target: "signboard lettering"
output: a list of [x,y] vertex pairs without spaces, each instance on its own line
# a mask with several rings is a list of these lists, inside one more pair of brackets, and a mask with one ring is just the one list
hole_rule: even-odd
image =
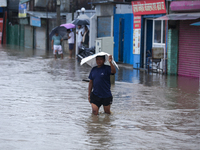
[[140,44],[141,30],[141,16],[134,16],[134,25],[133,40],[133,54],[140,54]]
[[150,2],[148,1],[132,1],[132,6],[133,14],[136,15],[140,15],[155,14],[161,14],[166,13],[165,2],[164,0],[155,0]]

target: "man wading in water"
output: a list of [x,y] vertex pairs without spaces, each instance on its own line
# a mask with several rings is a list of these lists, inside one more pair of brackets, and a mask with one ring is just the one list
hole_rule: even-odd
[[110,114],[110,109],[113,99],[110,89],[111,85],[110,80],[110,75],[116,73],[116,70],[113,64],[112,63],[112,55],[110,55],[108,60],[110,64],[110,66],[104,64],[105,60],[105,56],[97,56],[96,59],[97,66],[92,68],[92,69],[89,76],[90,82],[89,80],[88,95],[88,99],[91,104],[92,108],[92,111],[94,115],[98,115],[98,112],[101,105],[103,105],[105,113]]

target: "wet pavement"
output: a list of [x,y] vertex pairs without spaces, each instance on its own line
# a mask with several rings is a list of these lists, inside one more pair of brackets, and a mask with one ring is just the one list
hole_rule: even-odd
[[0,47],[0,87],[1,91],[0,98],[0,150],[62,150],[67,149],[80,150],[96,149],[94,150],[151,149],[149,150],[163,149],[200,150],[200,83],[198,78],[192,78],[171,76],[167,76],[156,74],[148,74],[133,69],[129,66],[119,65],[120,69],[115,76],[116,80],[115,84],[111,88],[114,99],[111,109],[112,113],[111,115],[104,114],[101,107],[99,116],[93,116],[87,98],[87,91],[88,83],[81,80],[87,78],[91,68],[86,65],[82,66],[74,59],[69,60],[66,56],[63,60],[54,60],[52,54],[49,54],[42,50],[19,49],[18,47]]

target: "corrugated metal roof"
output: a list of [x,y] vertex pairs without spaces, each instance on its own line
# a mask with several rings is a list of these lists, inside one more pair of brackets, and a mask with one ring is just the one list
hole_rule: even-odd
[[[31,11],[27,11],[27,15],[28,13],[31,17],[32,16],[40,18],[57,18],[57,13],[55,12],[43,12]],[[68,13],[60,13],[60,16],[64,16]]]
[[107,1],[100,1],[98,2],[89,2],[88,4],[96,5],[105,4],[131,4],[131,2],[121,2]]
[[31,0],[21,0],[20,3],[22,4],[30,1]]
[[200,18],[200,13],[178,13],[176,14],[170,14],[154,19],[155,20],[194,20]]

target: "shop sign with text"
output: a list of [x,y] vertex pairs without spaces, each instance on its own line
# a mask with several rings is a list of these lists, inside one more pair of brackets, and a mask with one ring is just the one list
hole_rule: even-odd
[[19,10],[18,17],[21,18],[26,17],[27,6],[25,2],[24,4],[19,4]]
[[140,54],[140,43],[141,39],[140,41],[141,35],[141,16],[134,16],[134,25],[133,40],[133,54]]
[[7,7],[7,0],[0,0],[0,7]]
[[163,0],[154,0],[152,1],[132,1],[132,6],[133,14],[136,15],[141,15],[156,14],[166,14],[166,12],[165,1]]
[[31,15],[30,20],[30,25],[38,27],[41,27],[41,19],[36,17],[32,17]]

